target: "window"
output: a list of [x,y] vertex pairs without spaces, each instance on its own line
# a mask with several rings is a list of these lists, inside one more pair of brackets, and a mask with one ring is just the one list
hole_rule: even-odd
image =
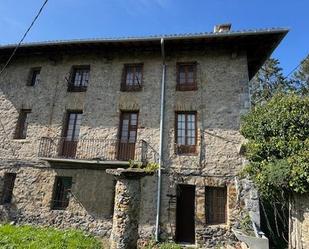
[[226,219],[227,197],[227,192],[226,187],[206,187],[205,193],[206,197],[205,199],[206,219],[206,224],[211,224],[209,225],[218,224],[222,224],[226,223]]
[[68,91],[71,92],[82,92],[87,90],[87,88],[89,80],[90,70],[90,66],[73,66],[72,69],[69,82],[68,85]]
[[120,122],[119,140],[118,156],[118,160],[129,161],[127,160],[132,160],[134,159],[135,151],[135,146],[137,134],[138,120],[138,112],[123,112],[121,113]]
[[70,158],[74,158],[76,154],[77,146],[78,142],[81,123],[82,115],[82,111],[68,111],[67,114],[65,125],[64,127],[63,138],[61,142],[60,153],[61,156]]
[[186,91],[197,90],[196,73],[197,62],[189,62],[187,63],[177,63],[177,81],[176,90],[182,91]]
[[197,128],[196,125],[196,113],[194,112],[177,112],[176,115],[176,135],[175,133],[176,139],[176,153],[178,154],[191,153],[195,153],[196,151]]
[[11,203],[13,191],[15,181],[16,177],[16,174],[14,173],[6,173],[4,176],[4,181],[2,197],[1,203],[4,204],[6,204]]
[[27,125],[28,127],[27,118],[28,114],[32,112],[31,111],[30,109],[21,109],[17,123],[16,130],[15,129],[15,134],[14,138],[17,139],[25,139],[27,135]]
[[39,67],[35,67],[37,68],[31,68],[29,74],[28,80],[27,82],[27,86],[34,86],[38,84],[40,80],[40,74],[41,68]]
[[136,91],[141,90],[142,86],[143,70],[143,64],[139,63],[140,64],[126,64],[124,65],[122,82],[121,83],[121,91]]
[[78,140],[79,136],[80,129],[82,116],[82,111],[68,111],[67,114],[67,118],[65,126],[64,135],[65,139],[69,141],[74,141]]
[[69,194],[71,190],[72,184],[72,177],[67,177],[57,176],[55,179],[54,193],[53,198],[52,205],[52,209],[64,209],[68,206],[69,202]]

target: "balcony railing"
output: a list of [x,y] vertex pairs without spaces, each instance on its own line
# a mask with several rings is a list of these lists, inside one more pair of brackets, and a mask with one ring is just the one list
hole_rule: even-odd
[[81,139],[72,141],[62,137],[60,138],[42,137],[40,141],[38,157],[53,158],[78,159],[89,160],[112,161],[127,161],[132,160],[139,161],[143,163],[151,162],[156,162],[158,158],[157,153],[146,141],[142,140],[135,142],[126,140],[108,139]]

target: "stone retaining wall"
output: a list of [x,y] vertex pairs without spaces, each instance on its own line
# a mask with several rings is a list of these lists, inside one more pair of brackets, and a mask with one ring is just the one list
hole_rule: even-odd
[[289,231],[290,229],[289,242],[289,249],[305,249],[309,248],[309,194],[300,195],[296,194],[291,198],[290,209],[290,226]]

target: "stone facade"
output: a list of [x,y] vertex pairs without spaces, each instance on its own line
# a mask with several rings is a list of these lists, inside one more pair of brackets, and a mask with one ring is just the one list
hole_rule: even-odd
[[[8,172],[17,174],[14,187],[12,204],[0,205],[0,220],[5,221],[14,221],[18,223],[35,224],[39,224],[45,226],[54,226],[58,228],[79,228],[97,235],[104,236],[110,235],[111,227],[111,219],[113,214],[114,180],[101,170],[69,169],[53,169],[42,162],[26,161],[27,162],[6,161],[1,163],[0,182],[1,191],[3,188],[3,174]],[[69,205],[66,210],[51,210],[53,187],[55,183],[55,176],[70,176],[73,180]]]
[[[129,49],[122,52],[116,51],[67,53],[63,52],[51,55],[17,56],[5,72],[0,83],[0,117],[2,123],[0,129],[0,175],[9,172],[17,173],[11,204],[1,206],[1,219],[13,220],[19,223],[29,223],[63,228],[70,227],[77,227],[101,236],[110,236],[112,228],[115,186],[115,178],[105,173],[106,165],[92,169],[80,162],[77,169],[76,163],[63,161],[61,165],[38,157],[40,137],[61,137],[66,110],[83,110],[82,121],[79,137],[83,139],[118,139],[120,111],[138,111],[139,115],[138,119],[137,140],[145,140],[151,149],[157,153],[159,149],[160,107],[162,64],[160,50]],[[236,224],[241,208],[258,214],[256,193],[251,193],[251,188],[236,178],[245,161],[240,154],[243,137],[239,134],[240,116],[249,110],[249,91],[248,56],[245,49],[227,48],[219,47],[215,49],[203,46],[187,50],[172,50],[166,52],[166,83],[165,122],[163,131],[164,147],[160,224],[160,237],[164,240],[175,240],[176,220],[176,189],[178,184],[186,184],[195,185],[195,244],[211,248],[226,243],[233,242],[234,238],[231,232],[231,227]],[[135,181],[136,188],[140,188],[138,223],[139,240],[150,239],[154,236],[156,209],[157,174]],[[193,111],[197,113],[197,153],[190,155],[179,155],[175,153],[175,115],[176,111]],[[205,225],[205,190],[206,186],[225,186],[227,190],[227,220],[225,224],[213,225]],[[68,209],[60,211],[50,209],[55,176],[73,176],[73,184]],[[143,86],[141,92],[124,92],[119,90],[123,67],[127,63],[143,63]],[[176,62],[197,62],[196,80],[197,84],[197,91],[176,91]],[[67,92],[67,80],[72,65],[90,65],[90,76],[87,92]],[[27,139],[13,139],[19,109],[31,109],[28,119]],[[40,82],[33,87],[25,86],[29,72],[31,67],[41,67]],[[130,187],[118,180],[116,191],[130,192]],[[3,182],[0,176],[0,190]]]
[[295,194],[290,200],[290,225],[289,232],[290,230],[289,241],[289,249],[304,249],[309,248],[309,194],[299,195]]

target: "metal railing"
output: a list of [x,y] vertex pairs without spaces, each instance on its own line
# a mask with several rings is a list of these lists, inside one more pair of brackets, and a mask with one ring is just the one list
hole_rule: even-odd
[[112,161],[128,161],[130,160],[139,161],[145,164],[150,161],[155,162],[157,161],[157,153],[146,141],[142,140],[136,142],[120,139],[89,139],[69,140],[63,137],[58,138],[46,137],[42,137],[40,141],[38,157],[53,158],[80,159],[89,160]]

